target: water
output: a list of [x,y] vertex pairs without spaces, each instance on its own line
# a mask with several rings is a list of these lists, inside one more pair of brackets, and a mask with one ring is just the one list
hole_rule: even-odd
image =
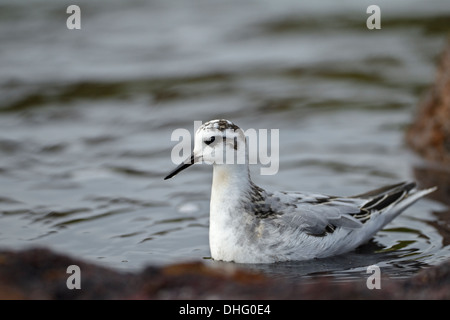
[[[447,1],[433,1],[433,5],[419,1],[378,1],[382,14],[382,30],[369,31],[366,27],[368,2],[296,1],[180,1],[78,1],[82,14],[81,31],[66,29],[66,6],[55,0],[35,1],[31,4],[1,0],[0,10],[0,247],[14,249],[42,246],[79,258],[122,270],[138,270],[148,264],[165,264],[189,260],[200,260],[213,264],[209,257],[208,232],[211,167],[197,165],[168,181],[162,179],[176,165],[170,161],[171,148],[177,143],[170,140],[172,131],[177,128],[193,130],[194,120],[229,118],[244,129],[280,129],[280,167],[277,175],[260,177],[258,165],[252,167],[253,181],[270,190],[300,190],[350,196],[383,185],[414,178],[414,165],[421,161],[404,145],[404,131],[434,77],[436,59],[444,44],[449,28],[450,8]],[[439,213],[445,205],[425,198],[409,209],[374,237],[370,243],[347,255],[325,260],[245,267],[262,271],[274,277],[334,276],[342,281],[365,274],[367,265],[378,264],[386,276],[406,277],[427,266],[438,264],[450,257],[449,241],[437,226],[447,223]]]

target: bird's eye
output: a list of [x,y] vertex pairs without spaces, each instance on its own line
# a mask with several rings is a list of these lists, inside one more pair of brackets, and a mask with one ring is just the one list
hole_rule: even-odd
[[210,137],[209,139],[205,139],[204,142],[206,145],[209,145],[215,141],[215,136]]

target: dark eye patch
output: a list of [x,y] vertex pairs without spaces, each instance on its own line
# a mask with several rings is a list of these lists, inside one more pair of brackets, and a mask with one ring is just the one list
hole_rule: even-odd
[[204,142],[206,145],[209,145],[215,141],[215,136],[210,137],[209,139],[205,139]]

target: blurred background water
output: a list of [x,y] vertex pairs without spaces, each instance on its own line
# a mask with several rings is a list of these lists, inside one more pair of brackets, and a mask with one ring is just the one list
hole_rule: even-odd
[[[179,127],[193,131],[194,120],[230,119],[244,129],[280,129],[280,167],[277,175],[260,177],[257,164],[252,169],[254,181],[269,190],[300,190],[340,195],[351,195],[384,185],[414,178],[413,169],[420,161],[404,144],[404,133],[419,102],[434,79],[436,61],[450,29],[450,6],[447,0],[376,1],[381,9],[381,30],[368,30],[366,26],[368,1],[169,0],[95,1],[79,0],[73,3],[50,0],[32,2],[0,0],[0,247],[14,249],[43,246],[86,260],[125,270],[136,270],[148,264],[164,264],[188,260],[210,261],[208,240],[209,200],[212,174],[210,166],[194,166],[168,182],[162,179],[177,164],[171,163],[171,132]],[[370,243],[347,255],[330,259],[250,267],[281,277],[321,275],[345,279],[364,273],[368,265],[378,264],[386,276],[403,277],[450,258],[449,240],[436,226],[442,223],[439,213],[444,205],[425,198],[409,209],[375,236]],[[66,8],[71,3],[81,7],[81,30],[68,30]]]

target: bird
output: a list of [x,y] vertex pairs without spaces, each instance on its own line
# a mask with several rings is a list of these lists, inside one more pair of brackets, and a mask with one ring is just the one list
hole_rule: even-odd
[[[167,175],[164,180],[170,179],[183,170],[196,163],[205,163],[213,166],[213,173],[210,204],[209,245],[212,260],[251,264],[309,260],[334,256],[346,253],[369,241],[375,234],[407,208],[421,198],[434,191],[436,187],[421,190],[417,189],[415,182],[402,182],[386,186],[367,192],[352,196],[333,196],[311,192],[269,191],[255,184],[251,179],[248,160],[248,149],[245,135],[241,128],[227,119],[215,119],[207,122],[200,126],[195,133],[193,150],[190,156]],[[243,156],[246,161],[224,161],[226,153]]]

